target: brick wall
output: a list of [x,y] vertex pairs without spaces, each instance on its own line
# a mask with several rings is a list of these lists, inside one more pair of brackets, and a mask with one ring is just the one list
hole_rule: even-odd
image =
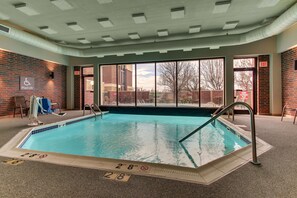
[[[46,97],[52,100],[52,101],[59,102],[62,108],[65,108],[66,104],[66,67],[58,64],[34,58],[17,54],[11,52],[0,50],[0,116],[11,115],[13,111],[13,96],[22,95],[28,100],[31,95],[42,96]],[[35,86],[35,90],[20,90],[19,86],[20,76],[30,77],[34,77]],[[49,76],[50,71],[54,71],[54,79],[51,79]]]
[[[286,103],[289,107],[296,108],[297,108],[297,70],[294,69],[294,61],[297,60],[297,47],[293,48],[293,49],[286,51],[281,54],[282,77],[282,99],[283,107]],[[292,115],[293,115],[293,112],[287,112]]]
[[[259,62],[258,66],[258,70],[257,75],[258,75],[257,80],[257,113],[261,115],[266,115],[270,114],[270,110],[269,83],[269,65],[270,67],[269,59],[269,55],[262,55],[258,57]],[[261,67],[261,62],[267,62],[267,66],[265,67]]]
[[74,72],[76,71],[80,73],[78,75],[74,75],[74,108],[77,109],[82,109],[82,99],[81,86],[82,84],[81,79],[82,81],[81,76],[81,68],[80,66],[76,66],[75,68],[74,66]]

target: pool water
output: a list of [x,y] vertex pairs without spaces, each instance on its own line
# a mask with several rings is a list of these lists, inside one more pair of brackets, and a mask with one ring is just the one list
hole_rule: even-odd
[[215,127],[210,124],[188,139],[183,142],[184,149],[178,141],[209,119],[209,117],[169,116],[143,115],[119,114],[105,114],[102,119],[89,119],[54,129],[48,130],[31,135],[22,146],[21,148],[46,152],[51,152],[105,158],[121,159],[146,162],[166,164],[189,167],[197,167],[228,154],[233,151],[243,147],[248,144],[238,136],[229,131],[229,130],[217,121]]

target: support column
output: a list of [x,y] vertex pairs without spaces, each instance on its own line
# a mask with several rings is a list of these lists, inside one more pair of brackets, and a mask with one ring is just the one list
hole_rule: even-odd
[[67,68],[66,85],[66,108],[70,110],[73,109],[74,109],[74,73],[73,75],[74,71],[74,67],[72,66],[68,66]]
[[99,80],[99,65],[95,64],[94,67],[94,71],[93,69],[94,73],[94,103],[100,105],[99,96],[100,93],[99,92],[100,83]]
[[270,113],[273,115],[281,115],[282,107],[282,89],[281,70],[281,55],[276,53],[270,55]]
[[234,81],[233,64],[233,56],[228,55],[228,56],[225,57],[225,105],[229,105],[229,104],[233,103],[234,99],[234,93],[233,95],[234,85]]

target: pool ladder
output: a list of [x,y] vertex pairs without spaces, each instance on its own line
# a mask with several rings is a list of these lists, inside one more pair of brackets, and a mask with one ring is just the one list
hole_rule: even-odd
[[97,119],[97,115],[94,108],[96,107],[97,109],[100,113],[101,118],[102,120],[103,113],[97,104],[94,103],[90,105],[89,104],[85,104],[84,107],[83,111],[83,115],[85,115],[85,111],[87,107],[90,109],[90,114],[92,112],[94,114],[95,120]]
[[[220,110],[222,111],[218,110],[212,115],[212,118],[207,121],[203,124],[201,125],[190,133],[180,140],[179,141],[182,146],[183,149],[187,152],[185,148],[182,143],[183,141],[187,139],[206,126],[210,123],[214,122],[217,118],[225,113],[231,109],[233,110],[234,106],[240,105],[244,106],[248,109],[250,116],[251,138],[252,136],[252,159],[251,163],[255,165],[261,165],[257,158],[256,138],[255,121],[254,114],[252,109],[247,103],[243,102],[235,102]],[[234,119],[234,112],[233,114],[233,121]],[[221,109],[222,107],[218,108]]]

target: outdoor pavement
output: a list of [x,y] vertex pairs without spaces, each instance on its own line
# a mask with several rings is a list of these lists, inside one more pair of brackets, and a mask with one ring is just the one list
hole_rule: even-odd
[[[17,166],[8,165],[0,163],[0,198],[29,197],[72,197],[106,197],[110,198],[115,197],[147,197],[151,198],[156,197],[188,197],[218,198],[222,197],[231,198],[250,198],[267,197],[272,198],[276,197],[293,198],[297,198],[297,124],[293,125],[292,118],[285,118],[283,122],[280,121],[280,117],[268,116],[256,116],[256,126],[257,136],[273,146],[274,148],[260,156],[259,159],[262,163],[261,167],[255,166],[249,163],[238,169],[221,179],[208,186],[151,177],[132,175],[128,182],[121,182],[108,180],[103,178],[105,171],[62,166],[38,162],[27,161]],[[29,121],[27,117],[23,119],[22,118],[0,118],[0,148],[22,129],[27,128]],[[51,115],[44,115],[39,117],[43,122],[48,123],[76,117],[82,115],[82,111],[67,111],[67,115],[63,117],[59,117]],[[248,115],[235,115],[235,124],[245,125],[249,126],[249,119]],[[8,158],[0,157],[0,162]]]

